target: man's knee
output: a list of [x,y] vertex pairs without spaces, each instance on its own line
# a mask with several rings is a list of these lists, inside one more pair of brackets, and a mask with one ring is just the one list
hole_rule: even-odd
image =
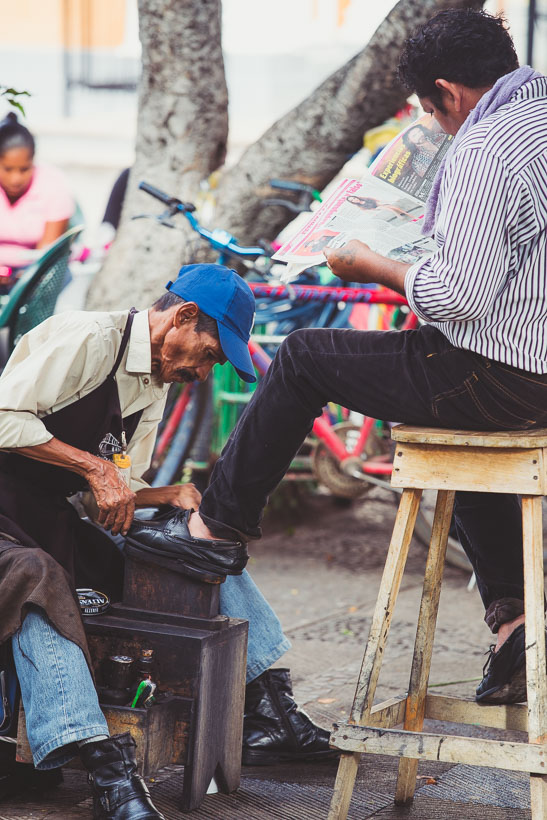
[[285,338],[280,347],[280,350],[290,353],[307,349],[310,347],[313,339],[317,334],[318,330],[317,328],[301,328],[293,331]]
[[17,581],[18,586],[33,587],[44,584],[56,590],[56,594],[66,591],[71,592],[68,576],[65,571],[53,557],[40,548],[10,548],[8,556],[9,561],[7,570]]
[[292,368],[296,371],[303,362],[305,358],[316,347],[317,335],[321,329],[315,328],[303,328],[292,331],[283,341],[278,350],[275,360],[279,367]]

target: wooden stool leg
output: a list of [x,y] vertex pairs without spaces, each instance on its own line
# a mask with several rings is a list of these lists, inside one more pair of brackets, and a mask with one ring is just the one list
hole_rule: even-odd
[[[529,743],[547,743],[547,687],[545,641],[544,588],[542,513],[542,496],[522,496],[525,613],[526,659]],[[538,775],[533,774],[530,779],[531,793],[531,812],[532,820],[544,820],[547,816],[547,775]]]
[[[418,489],[404,489],[402,495],[386,560],[367,644],[358,681],[349,723],[365,725],[370,714],[390,624],[405,566],[422,492]],[[343,753],[340,760],[328,820],[346,820],[360,757],[360,753]]]
[[[423,728],[427,690],[445,557],[454,501],[455,492],[438,490],[436,505],[418,620],[408,695],[406,701],[404,729],[411,731],[421,731]],[[408,803],[413,799],[415,788],[418,764],[418,760],[402,757],[399,762],[399,769],[395,799],[396,804]]]

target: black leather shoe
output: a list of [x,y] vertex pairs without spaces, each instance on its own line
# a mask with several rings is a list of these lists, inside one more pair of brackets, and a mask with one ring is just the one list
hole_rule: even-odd
[[222,575],[240,575],[245,567],[248,559],[247,547],[245,543],[237,541],[214,540],[195,538],[189,533],[188,522],[191,511],[169,506],[166,511],[150,520],[134,520],[127,535],[126,542],[133,547],[161,556],[181,560],[191,568],[200,569]]
[[135,742],[128,731],[127,733],[83,745],[80,749],[80,756],[85,767],[88,771],[93,794],[94,820],[165,820],[164,816],[154,807],[146,784],[136,771]]
[[506,704],[522,702],[527,700],[526,683],[525,644],[525,627],[522,623],[511,634],[498,651],[494,653],[494,646],[490,647],[488,659],[483,669],[483,678],[476,691],[476,701],[485,704]]
[[268,669],[246,687],[242,761],[244,765],[267,765],[293,761],[315,761],[321,759],[338,757],[339,752],[329,747],[329,732],[314,724],[306,713],[300,710],[294,700],[293,696],[289,669]]

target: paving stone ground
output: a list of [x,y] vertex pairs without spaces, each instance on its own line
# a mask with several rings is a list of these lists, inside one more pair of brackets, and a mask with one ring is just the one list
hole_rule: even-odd
[[[294,647],[276,664],[291,668],[296,699],[324,727],[346,718],[349,711],[395,514],[392,494],[376,487],[367,498],[348,508],[338,508],[326,497],[302,502],[300,519],[286,518],[279,504],[271,511],[264,540],[252,545],[251,573],[278,613]],[[398,761],[392,758],[368,755],[362,757],[349,816],[353,820],[530,820],[528,776],[494,769],[426,762],[420,764],[417,794],[411,807],[396,807],[393,800]],[[199,809],[186,816],[177,807],[183,779],[183,767],[167,767],[150,784],[155,803],[168,820],[180,820],[187,816],[201,820],[295,820],[326,817],[336,774],[336,762],[243,769],[240,789],[233,795],[210,794]],[[466,591],[470,573],[447,566],[443,587],[430,683],[434,691],[472,697],[492,637],[482,620],[483,610],[477,590]],[[424,547],[413,542],[394,617],[377,692],[377,701],[406,691],[425,556]],[[85,820],[92,817],[91,803],[84,773],[67,768],[64,783],[35,803],[20,797],[0,804],[0,820]],[[493,738],[494,733],[472,726],[472,732]],[[464,734],[462,727],[445,725],[444,730]],[[439,724],[431,723],[429,731],[439,731]]]

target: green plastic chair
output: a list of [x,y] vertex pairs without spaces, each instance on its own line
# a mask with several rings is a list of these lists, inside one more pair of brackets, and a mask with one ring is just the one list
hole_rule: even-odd
[[58,296],[64,285],[68,268],[68,263],[73,242],[82,231],[84,226],[80,225],[68,230],[31,266],[24,273],[12,288],[6,301],[0,308],[0,365],[5,365],[19,339],[27,332],[53,314]]

